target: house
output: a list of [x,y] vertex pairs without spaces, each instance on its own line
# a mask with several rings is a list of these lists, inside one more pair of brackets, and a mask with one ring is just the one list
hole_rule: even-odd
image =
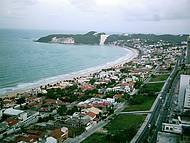
[[18,122],[19,121],[15,118],[8,118],[4,121],[7,122],[8,125],[11,126],[16,125]]
[[47,137],[45,143],[57,143],[57,140],[53,137]]
[[113,100],[115,101],[115,99],[108,98],[106,99],[96,98],[93,98],[89,99],[85,100],[87,101],[83,101],[79,103],[78,104],[79,107],[84,108],[95,107],[93,108],[98,107],[105,107],[109,106],[114,103]]
[[166,132],[180,134],[182,134],[182,126],[178,124],[174,124],[164,123],[162,125],[162,130]]
[[91,120],[90,116],[87,115],[83,113],[75,112],[71,117],[66,120],[66,123],[70,125],[75,126],[75,127],[80,125],[87,126],[89,122],[90,124]]
[[27,113],[21,110],[10,108],[6,109],[5,109],[3,113],[4,115],[9,116],[16,116],[19,118],[17,119],[23,120],[23,121],[27,119]]
[[85,114],[89,116],[91,120],[94,120],[96,118],[96,114],[92,112],[88,112]]
[[85,109],[89,112],[91,112],[97,115],[101,112],[103,111],[99,109],[94,107],[92,107],[90,108]]
[[84,91],[91,90],[95,89],[95,87],[91,85],[85,85],[81,86],[81,89]]
[[56,139],[58,143],[61,143],[68,138],[68,128],[66,127],[61,127],[63,128],[58,128],[53,130],[50,135],[52,135],[50,136]]

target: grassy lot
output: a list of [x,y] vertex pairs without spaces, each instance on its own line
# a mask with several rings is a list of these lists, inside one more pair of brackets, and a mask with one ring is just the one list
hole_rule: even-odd
[[109,122],[108,125],[105,126],[105,128],[108,132],[107,134],[101,133],[95,133],[89,137],[84,141],[81,143],[123,143],[127,141],[130,141],[134,136],[143,122],[145,118],[145,116],[143,115],[119,115]]
[[164,82],[160,82],[162,83],[148,83],[143,86],[140,91],[141,94],[146,93],[151,93],[160,92],[164,84]]
[[105,130],[106,128],[108,131],[108,132],[117,130],[121,130],[126,129],[132,127],[139,128],[142,122],[144,121],[145,117],[144,115],[126,115],[122,114],[120,115],[119,115],[105,126]]
[[124,109],[125,112],[134,111],[141,111],[150,110],[150,109],[156,98],[156,96],[145,96],[144,98],[144,102],[143,102],[140,104],[131,105],[130,103],[128,107]]
[[109,143],[109,141],[106,134],[96,132],[90,136],[81,143]]
[[157,81],[163,81],[167,79],[169,75],[170,74],[164,74],[160,75],[153,75],[153,76],[150,81],[150,82],[154,81],[152,82]]
[[146,84],[140,89],[139,94],[141,95],[135,95],[133,98],[132,103],[130,99],[128,107],[123,110],[127,112],[130,111],[137,111],[150,110],[151,107],[155,100],[157,96],[157,94],[156,93],[161,91],[162,87],[163,87],[164,83],[148,83]]

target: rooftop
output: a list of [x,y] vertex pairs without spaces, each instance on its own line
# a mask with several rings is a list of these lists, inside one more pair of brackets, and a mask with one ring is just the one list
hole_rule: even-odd
[[17,116],[22,113],[24,113],[24,111],[16,109],[10,108],[6,109],[5,108],[4,114],[7,115],[13,116]]
[[157,143],[177,143],[179,140],[179,136],[175,134],[168,133],[164,132],[158,132],[157,141]]

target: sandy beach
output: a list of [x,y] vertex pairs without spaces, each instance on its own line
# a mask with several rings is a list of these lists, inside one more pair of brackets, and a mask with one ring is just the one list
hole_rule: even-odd
[[136,49],[128,47],[116,47],[118,48],[122,48],[128,52],[125,53],[127,53],[126,55],[114,61],[112,61],[108,63],[94,67],[93,67],[78,71],[79,72],[68,73],[70,74],[59,75],[55,77],[51,77],[46,79],[40,80],[36,82],[32,83],[28,83],[27,86],[22,87],[18,87],[18,89],[14,89],[10,91],[8,91],[4,93],[0,93],[0,96],[3,97],[10,96],[8,97],[13,97],[17,95],[17,93],[21,93],[29,91],[34,88],[39,88],[40,86],[44,86],[48,84],[54,84],[61,81],[67,80],[71,80],[74,78],[80,77],[83,76],[89,76],[89,75],[100,71],[103,69],[107,69],[113,67],[120,66],[133,60],[133,59],[138,57],[139,53],[140,52]]

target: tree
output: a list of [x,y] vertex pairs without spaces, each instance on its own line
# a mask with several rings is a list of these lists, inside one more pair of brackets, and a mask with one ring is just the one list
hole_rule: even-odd
[[107,111],[109,115],[113,114],[114,113],[114,109],[112,104],[111,106],[107,107]]
[[139,79],[140,80],[136,80],[135,87],[136,88],[140,88],[141,84],[142,86],[143,81]]
[[100,113],[96,116],[101,120],[103,116],[102,112],[98,112]]
[[92,78],[92,80],[91,78],[89,82],[92,86],[96,81],[96,79]]
[[61,105],[58,109],[58,111],[57,111],[60,116],[62,116],[66,114],[67,112],[67,107],[65,105]]
[[25,97],[21,97],[17,99],[16,103],[19,104],[20,104],[21,107],[21,104],[25,103]]
[[68,116],[69,115],[73,115],[72,114],[79,111],[78,107],[76,106],[73,107],[73,108],[67,111]]

